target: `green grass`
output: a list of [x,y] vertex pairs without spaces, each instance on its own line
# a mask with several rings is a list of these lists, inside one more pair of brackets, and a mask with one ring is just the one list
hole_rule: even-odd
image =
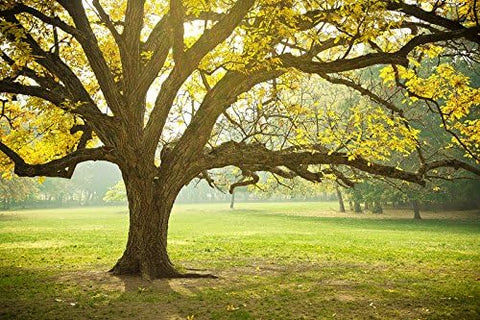
[[106,273],[120,256],[125,246],[128,218],[125,208],[102,208],[58,209],[6,212],[0,213],[0,319],[188,319],[320,319],[480,319],[480,214],[454,215],[456,219],[436,219],[447,214],[425,214],[428,219],[414,221],[399,213],[376,216],[369,214],[358,216],[334,213],[335,203],[239,203],[236,210],[229,210],[227,204],[176,206],[171,220],[169,250],[173,261],[181,268],[216,274],[220,279],[186,279],[146,281],[129,277],[118,278]]

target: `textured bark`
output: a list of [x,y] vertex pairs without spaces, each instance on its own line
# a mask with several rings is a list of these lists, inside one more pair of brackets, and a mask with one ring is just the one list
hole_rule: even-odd
[[416,220],[420,220],[421,218],[419,207],[419,205],[418,200],[413,200],[412,202],[412,206],[414,213],[414,219]]
[[162,188],[157,189],[153,180],[138,176],[134,176],[124,173],[124,180],[126,185],[130,214],[130,222],[127,245],[122,257],[118,261],[111,271],[115,274],[141,275],[142,277],[147,279],[179,277],[181,275],[174,267],[168,255],[167,248],[168,222],[170,214],[176,195],[175,193],[161,192]]

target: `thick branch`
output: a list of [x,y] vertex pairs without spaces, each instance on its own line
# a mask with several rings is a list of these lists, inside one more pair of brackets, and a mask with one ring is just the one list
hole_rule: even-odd
[[277,77],[285,72],[281,70],[269,70],[263,69],[253,73],[246,74],[235,71],[229,71],[206,95],[203,101],[182,137],[177,144],[172,154],[181,154],[184,160],[196,154],[201,151],[209,139],[214,126],[219,116],[237,100],[238,96],[247,91],[257,84]]
[[156,100],[155,105],[145,129],[146,133],[146,141],[149,141],[150,145],[148,149],[153,150],[156,146],[156,141],[158,141],[173,101],[178,90],[182,84],[195,69],[204,56],[227,38],[244,18],[254,3],[254,0],[245,0],[241,1],[237,1],[228,13],[210,29],[205,31],[192,47],[184,53],[184,62],[181,66],[177,64],[166,81],[163,83],[162,88]]
[[416,172],[410,172],[391,166],[370,162],[362,158],[349,158],[347,154],[336,152],[328,152],[322,148],[317,148],[314,150],[297,151],[291,148],[283,150],[273,151],[260,144],[250,144],[230,142],[221,145],[207,154],[203,160],[204,165],[209,169],[224,167],[231,165],[241,167],[247,167],[263,166],[272,167],[285,166],[292,169],[311,164],[324,164],[343,165],[351,167],[367,173],[406,181],[424,185],[426,173],[431,170],[444,167],[461,168],[475,174],[480,175],[480,169],[476,167],[458,160],[449,160],[437,161],[425,164]]
[[153,52],[153,53],[149,61],[145,63],[141,70],[135,90],[137,92],[142,96],[146,93],[164,65],[171,47],[173,39],[171,32],[168,32],[168,16],[164,16],[157,24],[151,33],[149,38],[142,48],[143,52]]
[[170,0],[170,12],[172,28],[173,40],[173,57],[176,64],[183,62],[184,54],[184,19],[185,11],[181,0]]
[[15,166],[14,172],[18,175],[28,177],[43,176],[67,178],[71,178],[72,175],[77,164],[82,162],[89,161],[105,160],[108,161],[115,162],[115,160],[106,147],[103,147],[91,149],[83,149],[75,151],[61,158],[42,164],[27,164],[20,155],[0,141],[0,149],[6,156],[12,160]]
[[19,94],[35,97],[37,97],[50,102],[57,106],[59,106],[66,101],[65,97],[56,92],[50,91],[47,88],[38,86],[33,86],[23,85],[19,83],[7,80],[0,80],[0,92],[8,93]]

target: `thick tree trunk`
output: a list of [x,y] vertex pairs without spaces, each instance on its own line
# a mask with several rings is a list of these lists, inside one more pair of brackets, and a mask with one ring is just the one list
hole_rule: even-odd
[[168,223],[172,207],[180,187],[176,193],[175,187],[161,186],[152,179],[129,175],[124,173],[124,179],[126,187],[130,213],[130,222],[127,245],[122,257],[118,261],[111,271],[115,274],[119,274],[140,275],[144,278],[149,279],[178,277],[182,276],[175,268],[170,260],[167,250],[167,245]]
[[342,194],[339,187],[336,185],[335,187],[337,195],[337,197],[339,204],[339,211],[343,213],[345,212],[345,207],[343,199]]
[[421,218],[421,217],[419,209],[419,205],[418,200],[413,200],[412,202],[412,206],[414,213],[414,219],[416,220],[420,220]]

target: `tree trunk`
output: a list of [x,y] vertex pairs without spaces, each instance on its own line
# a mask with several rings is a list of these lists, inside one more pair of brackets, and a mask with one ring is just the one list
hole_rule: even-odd
[[416,220],[420,220],[421,218],[421,217],[419,209],[419,205],[418,200],[413,200],[412,202],[412,206],[414,213],[414,219]]
[[353,202],[350,200],[349,201],[349,210],[352,211],[354,210],[353,206]]
[[372,211],[375,214],[383,214],[383,209],[380,202],[376,201],[374,201]]
[[172,207],[180,188],[175,188],[175,186],[161,185],[152,179],[136,176],[132,176],[124,173],[123,175],[126,187],[130,213],[130,221],[127,245],[122,257],[118,261],[111,271],[115,274],[141,275],[145,279],[168,278],[173,278],[182,276],[175,268],[170,260],[167,250],[167,245],[168,223]]
[[362,211],[361,206],[359,201],[354,201],[354,212],[357,213],[362,213]]
[[345,212],[345,208],[343,199],[342,194],[339,187],[336,185],[335,187],[337,195],[337,197],[339,204],[339,211],[343,213]]
[[235,195],[235,189],[234,189],[231,195],[230,209],[234,209]]

